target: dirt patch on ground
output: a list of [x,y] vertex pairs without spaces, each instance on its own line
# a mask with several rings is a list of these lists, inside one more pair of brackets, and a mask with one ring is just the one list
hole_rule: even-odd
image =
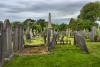
[[39,55],[48,54],[48,48],[46,47],[28,47],[26,48],[25,48],[22,50],[16,52],[15,55]]

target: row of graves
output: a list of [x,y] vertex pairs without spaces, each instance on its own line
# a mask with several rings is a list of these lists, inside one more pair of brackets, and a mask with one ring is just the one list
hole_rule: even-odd
[[14,29],[13,29],[11,24],[9,20],[7,18],[4,22],[0,21],[0,67],[2,67],[4,63],[4,62],[8,61],[13,57],[15,52],[19,50],[22,50],[24,46],[23,45],[23,29],[21,25],[19,24],[16,25]]
[[[56,44],[62,45],[66,44],[70,44],[75,45],[74,44],[82,50],[83,52],[88,53],[88,49],[86,45],[85,37],[82,35],[85,33],[80,34],[82,33],[75,31],[73,32],[69,29],[65,30],[60,32],[54,31],[51,25],[51,13],[49,13],[49,15],[48,20],[49,18],[48,24],[48,28],[46,32],[45,30],[43,34],[44,34],[43,38],[44,36],[44,42],[46,45],[47,47],[48,45],[48,50],[49,52],[53,51],[54,48]],[[72,40],[70,38],[71,36],[75,38]],[[71,40],[72,41],[75,43],[72,44]],[[66,37],[66,38],[65,39],[65,37]]]
[[[75,32],[77,31],[73,32],[69,31],[64,31],[60,32],[60,35],[59,32],[54,31],[50,29],[48,29],[47,36],[45,34],[44,39],[44,40],[48,47],[48,51],[51,51],[49,52],[53,51],[53,50],[56,44],[57,45],[69,45],[67,44],[72,45],[74,45],[78,47],[85,53],[89,53],[88,50],[87,46],[86,45],[85,37],[81,34],[79,33],[81,32]],[[70,37],[73,37],[71,40]],[[66,37],[68,38],[63,38]],[[47,39],[46,40],[46,38],[47,38]],[[73,42],[72,43],[72,41],[73,41]]]
[[[86,30],[82,31],[72,31],[69,29],[68,29],[65,31],[58,32],[53,30],[52,26],[51,25],[51,14],[49,14],[49,18],[48,27],[47,31],[44,31],[42,36],[44,40],[44,46],[47,47],[48,51],[49,52],[53,51],[54,48],[56,44],[62,45],[67,44],[71,44],[76,46],[80,48],[84,53],[89,53],[86,43],[85,36],[87,32],[90,36],[90,40],[94,40],[94,35],[96,32],[95,33],[95,28],[91,28],[93,29],[89,32],[85,31]],[[4,24],[1,20],[0,25],[0,67],[3,67],[1,66],[5,63],[3,62],[10,60],[14,55],[17,51],[23,51],[21,50],[25,49],[23,43],[24,43],[24,39],[23,38],[24,34],[22,26],[19,24],[16,25],[14,29],[13,30],[10,22],[7,18],[4,22]],[[30,33],[27,32],[27,39],[30,39]],[[71,41],[70,37],[73,37],[73,43],[74,42],[73,44],[71,43],[72,39]]]

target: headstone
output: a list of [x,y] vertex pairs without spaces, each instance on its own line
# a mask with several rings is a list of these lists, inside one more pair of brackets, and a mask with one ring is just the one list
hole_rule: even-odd
[[51,44],[51,38],[50,40],[51,34],[51,29],[48,29],[48,31],[47,35],[48,33],[47,37],[48,35],[47,39],[48,51],[51,51],[51,46],[50,48]]
[[31,40],[33,37],[32,28],[31,30],[30,28],[30,32]]
[[76,41],[74,41],[77,46],[86,53],[88,53],[88,49],[86,45],[85,39],[82,35],[78,34],[76,34],[74,38],[76,38],[74,40]]
[[89,37],[91,41],[95,41],[95,40],[96,28],[97,27],[93,26],[91,31],[89,33]]
[[4,43],[3,41],[4,45],[4,50],[3,48],[4,52],[4,56],[5,60],[10,60],[10,59],[13,55],[13,50],[12,37],[12,30],[11,25],[8,19],[7,18],[4,22],[4,30],[3,34],[5,35],[3,35],[4,41],[3,39]]
[[64,36],[66,35],[66,31],[62,31],[62,36],[60,42],[60,44],[64,44]]
[[44,30],[42,34],[44,41],[45,46],[46,44],[47,32],[45,31]]
[[92,41],[94,41],[94,34],[91,30],[91,32],[89,32],[89,39]]
[[27,32],[26,35],[26,39],[28,40],[32,39],[31,38],[30,32]]
[[24,48],[23,41],[23,29],[21,25],[19,25],[18,28],[18,50],[22,50]]
[[14,52],[18,51],[18,27],[15,27],[15,30],[13,32],[13,44]]
[[74,36],[75,34],[74,30],[73,32],[72,30],[70,33],[70,36]]
[[16,52],[18,50],[22,50],[24,48],[23,41],[23,29],[21,25],[19,24],[17,25],[16,26],[14,33],[14,51]]
[[3,24],[1,20],[0,22],[0,67],[2,67],[3,63]]

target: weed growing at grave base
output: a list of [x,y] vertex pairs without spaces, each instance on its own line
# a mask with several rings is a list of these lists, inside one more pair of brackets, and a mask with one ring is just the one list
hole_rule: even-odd
[[54,50],[51,54],[46,55],[42,55],[26,56],[15,56],[10,62],[5,64],[4,67],[98,67],[100,66],[99,62],[100,64],[100,42],[96,43],[98,42],[87,42],[87,47],[88,45],[89,51],[91,53],[87,54],[84,54],[80,49],[73,45],[61,45],[63,46],[56,45],[55,49]]

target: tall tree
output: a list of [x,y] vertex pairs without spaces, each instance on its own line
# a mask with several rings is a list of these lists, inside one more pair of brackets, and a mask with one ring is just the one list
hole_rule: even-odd
[[81,9],[80,14],[80,18],[82,19],[86,19],[92,21],[90,22],[95,22],[98,17],[100,17],[100,2],[92,2],[87,4]]

